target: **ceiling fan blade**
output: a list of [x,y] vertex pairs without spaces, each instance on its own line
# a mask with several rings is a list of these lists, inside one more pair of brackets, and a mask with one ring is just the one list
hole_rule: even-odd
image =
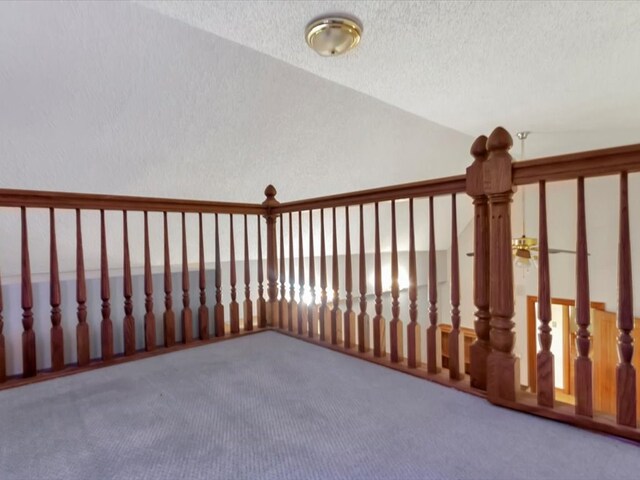
[[563,253],[576,254],[577,252],[573,250],[561,249],[552,248],[548,248],[548,253],[551,254]]

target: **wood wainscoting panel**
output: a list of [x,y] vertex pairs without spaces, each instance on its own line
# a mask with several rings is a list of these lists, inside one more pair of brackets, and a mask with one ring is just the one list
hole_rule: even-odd
[[[616,366],[618,362],[618,355],[617,344],[618,338],[617,313],[592,309],[592,347],[594,398],[594,411],[611,414],[616,414]],[[640,343],[640,319],[636,318],[632,334],[636,348],[632,361],[636,371],[636,382],[640,381],[640,355],[637,347]],[[640,414],[640,400],[636,398],[637,410]]]

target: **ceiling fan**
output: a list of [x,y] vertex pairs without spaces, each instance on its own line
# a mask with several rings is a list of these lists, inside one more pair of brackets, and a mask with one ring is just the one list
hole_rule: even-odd
[[[538,251],[538,242],[537,238],[527,236],[525,226],[525,196],[523,191],[522,200],[522,236],[512,238],[511,247],[515,265],[527,271],[532,265],[537,267]],[[530,132],[528,131],[517,132],[517,136],[521,142],[521,153],[520,160],[524,160],[524,143]],[[554,254],[561,253],[576,254],[577,252],[572,250],[552,248],[548,248],[548,254]],[[473,256],[474,252],[469,252],[467,256]]]

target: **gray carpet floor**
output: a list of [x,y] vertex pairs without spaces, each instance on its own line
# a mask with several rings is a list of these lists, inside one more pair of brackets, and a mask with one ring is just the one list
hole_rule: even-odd
[[490,405],[487,401],[272,332],[268,332],[90,372],[0,393],[0,479],[233,479],[376,479],[640,479],[640,448],[622,441]]

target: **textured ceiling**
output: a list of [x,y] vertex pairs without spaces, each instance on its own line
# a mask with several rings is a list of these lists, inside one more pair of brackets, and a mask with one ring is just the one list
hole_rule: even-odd
[[[474,136],[489,132],[499,124],[512,131],[533,130],[528,149],[534,156],[587,149],[640,141],[640,37],[640,2],[528,1],[499,2],[481,1],[338,1],[184,2],[150,1],[143,4],[189,24],[244,45],[428,119]],[[328,59],[318,56],[307,47],[303,39],[304,27],[313,17],[331,12],[345,12],[355,15],[364,25],[363,41],[356,50],[343,57]]]

